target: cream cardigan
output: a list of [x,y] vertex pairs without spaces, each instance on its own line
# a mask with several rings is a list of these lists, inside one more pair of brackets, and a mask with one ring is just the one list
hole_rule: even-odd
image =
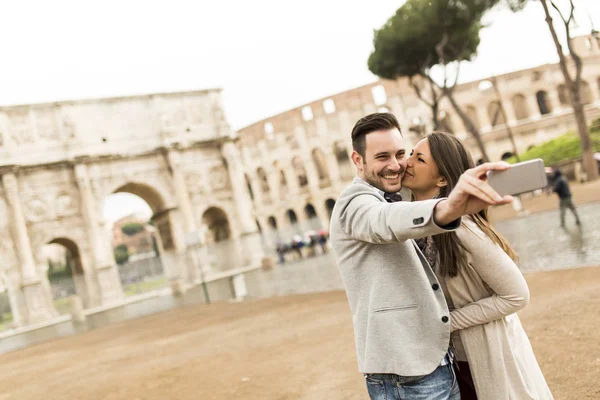
[[458,276],[446,279],[447,290],[456,308],[451,314],[451,331],[459,330],[469,363],[479,400],[544,400],[553,398],[534,355],[531,345],[516,313],[529,302],[529,290],[521,272],[507,254],[481,230],[477,226],[470,218],[465,217],[457,233],[462,243],[468,251],[468,267],[460,270]]

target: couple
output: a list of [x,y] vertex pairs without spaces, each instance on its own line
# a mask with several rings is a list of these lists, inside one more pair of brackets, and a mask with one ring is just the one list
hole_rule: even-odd
[[[375,113],[360,119],[352,130],[353,160],[359,175],[341,194],[332,213],[330,235],[352,314],[359,371],[365,374],[370,399],[462,399],[498,400],[553,399],[536,360],[528,339],[515,312],[524,307],[530,298],[527,284],[514,262],[515,254],[508,243],[492,228],[486,217],[486,207],[511,202],[511,196],[501,197],[485,182],[486,171],[507,169],[510,165],[503,163],[488,163],[475,167],[469,154],[460,141],[448,134],[434,133],[419,142],[408,156],[398,122],[391,113]],[[401,186],[411,189],[414,202],[398,201]]]

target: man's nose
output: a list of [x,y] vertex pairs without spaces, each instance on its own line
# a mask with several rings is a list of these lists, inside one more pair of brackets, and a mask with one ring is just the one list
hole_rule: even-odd
[[388,165],[388,169],[392,171],[397,171],[401,169],[402,167],[400,163],[396,158],[392,158],[390,163]]

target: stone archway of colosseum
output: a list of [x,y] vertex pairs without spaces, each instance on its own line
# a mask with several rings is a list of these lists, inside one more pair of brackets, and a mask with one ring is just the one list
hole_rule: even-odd
[[329,174],[327,168],[327,161],[324,153],[322,149],[317,147],[312,150],[312,159],[315,165],[319,181],[320,184],[325,186],[329,183],[330,179]]
[[342,181],[346,181],[352,179],[355,174],[355,168],[348,154],[346,147],[342,141],[336,141],[333,146],[334,148],[333,150],[337,161]]

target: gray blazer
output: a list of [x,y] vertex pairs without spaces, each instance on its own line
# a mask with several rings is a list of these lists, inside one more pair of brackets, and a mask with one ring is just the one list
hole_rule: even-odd
[[333,210],[330,227],[331,242],[336,256],[352,314],[359,371],[363,373],[392,373],[404,376],[428,375],[439,366],[449,346],[450,330],[450,314],[441,288],[434,273],[413,239],[456,230],[460,225],[460,219],[445,228],[437,226],[433,220],[433,209],[441,199],[413,202],[387,203],[379,190],[369,185],[360,178],[355,178],[352,184],[343,191]]

